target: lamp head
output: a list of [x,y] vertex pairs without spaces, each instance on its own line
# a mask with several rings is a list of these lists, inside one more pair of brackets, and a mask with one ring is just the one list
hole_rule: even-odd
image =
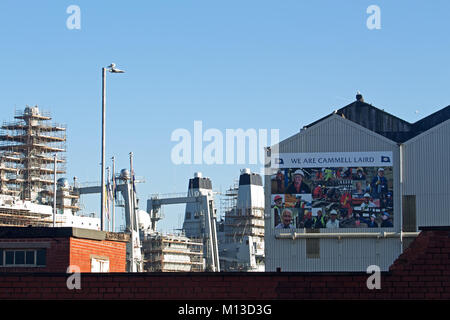
[[112,73],[123,73],[126,71],[122,70],[116,68],[116,64],[114,63],[112,63],[107,67],[111,69],[107,70]]

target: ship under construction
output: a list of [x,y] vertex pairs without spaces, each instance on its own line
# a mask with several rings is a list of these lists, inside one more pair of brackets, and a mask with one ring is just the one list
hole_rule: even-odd
[[[127,246],[127,270],[131,272],[187,272],[216,271],[264,271],[264,265],[264,197],[261,177],[246,169],[241,172],[239,187],[235,189],[235,194],[224,195],[230,205],[226,208],[225,221],[217,222],[217,210],[215,206],[215,199],[217,192],[212,191],[212,181],[200,173],[195,173],[194,178],[189,179],[188,192],[182,195],[167,197],[153,195],[147,201],[147,211],[139,209],[134,171],[130,164],[130,170],[124,169],[117,173],[113,169],[107,183],[109,208],[124,207],[125,225],[121,232],[130,233],[130,242]],[[1,127],[0,138],[0,226],[19,226],[74,227],[101,230],[101,220],[92,214],[85,215],[80,208],[80,196],[101,193],[102,186],[83,186],[74,178],[73,183],[63,176],[66,172],[66,125],[52,123],[50,113],[42,111],[38,106],[28,106],[22,110],[16,110],[13,122],[4,122]],[[185,218],[180,234],[165,234],[157,231],[157,222],[163,218],[161,207],[169,204],[186,204]],[[112,231],[116,229],[107,222],[108,229]],[[114,197],[110,188],[115,185]],[[109,212],[114,216],[114,209]]]
[[7,226],[51,226],[53,222],[53,211],[57,211],[55,223],[59,226],[70,226],[94,229],[99,229],[99,219],[92,217],[85,217],[77,214],[80,209],[79,204],[79,195],[74,187],[69,185],[67,179],[63,178],[56,180],[57,175],[65,174],[66,159],[63,155],[66,150],[66,129],[64,125],[51,122],[52,118],[48,112],[41,111],[38,106],[27,106],[24,110],[15,110],[14,121],[2,123],[0,135],[0,225]]

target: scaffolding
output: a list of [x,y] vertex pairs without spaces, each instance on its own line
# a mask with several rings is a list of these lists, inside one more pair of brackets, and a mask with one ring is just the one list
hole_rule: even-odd
[[52,202],[51,195],[54,180],[54,155],[57,155],[57,165],[56,174],[65,174],[65,165],[66,159],[60,154],[66,151],[66,126],[50,123],[51,118],[49,112],[41,112],[37,106],[31,107],[27,106],[24,110],[15,110],[15,122],[3,122],[0,133],[0,193],[15,196],[22,200],[26,200],[38,203],[47,204]]
[[241,209],[236,209],[229,211],[225,219],[224,226],[226,242],[242,242],[246,236],[251,236],[261,238],[262,242],[264,238],[264,208],[253,208],[247,208],[246,212],[242,213]]
[[48,217],[48,215],[37,213],[31,212],[30,210],[22,209],[15,209],[0,207],[0,226],[19,226],[24,227],[31,226],[48,227],[52,225],[52,221]]
[[239,181],[235,180],[233,185],[228,188],[225,192],[226,193],[221,193],[220,203],[221,205],[221,216],[224,216],[223,217],[234,208],[236,207],[237,200],[239,187],[238,182]]
[[142,242],[142,248],[144,256],[144,270],[148,272],[200,272],[204,271],[205,265],[203,261],[203,241],[200,239],[193,239],[180,235],[163,235],[158,233],[156,234],[150,234],[145,237]]
[[235,209],[237,201],[239,185],[238,184],[238,180],[235,180],[233,185],[228,188],[224,193],[222,192],[219,193],[220,199],[220,214],[219,229],[222,233],[224,231],[225,219],[228,215],[232,214]]

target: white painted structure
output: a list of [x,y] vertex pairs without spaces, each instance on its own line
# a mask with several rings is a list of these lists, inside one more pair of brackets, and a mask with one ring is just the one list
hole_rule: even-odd
[[240,177],[236,203],[235,207],[225,213],[223,239],[219,245],[220,257],[225,271],[257,271],[262,272],[265,270],[264,259],[265,255],[264,248],[264,191],[261,176],[252,172],[248,169],[242,169]]

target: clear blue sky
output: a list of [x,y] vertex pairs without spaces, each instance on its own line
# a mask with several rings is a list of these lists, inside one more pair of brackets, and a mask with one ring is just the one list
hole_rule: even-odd
[[[40,108],[51,112],[55,122],[67,124],[67,178],[77,176],[80,181],[100,181],[101,99],[101,67],[113,62],[127,71],[122,75],[108,75],[107,92],[107,158],[116,155],[118,168],[128,167],[128,152],[133,151],[136,175],[145,177],[147,183],[137,186],[143,210],[149,193],[186,192],[188,180],[197,170],[212,178],[214,190],[225,190],[238,176],[242,165],[173,165],[169,154],[175,143],[170,141],[171,133],[178,128],[185,128],[192,132],[194,120],[202,120],[204,129],[280,129],[280,138],[284,139],[296,133],[302,127],[353,101],[357,90],[361,91],[366,101],[403,119],[413,122],[450,104],[449,90],[450,68],[448,54],[450,50],[448,14],[450,10],[450,1],[363,1],[269,1],[261,0],[193,1],[19,1],[2,0],[0,4],[0,105],[3,122],[12,120],[14,109],[37,104]],[[366,27],[367,7],[374,4],[381,8],[381,30],[370,30]],[[73,4],[81,8],[81,30],[70,30],[66,27],[67,7]],[[180,227],[182,208],[166,210],[166,221],[160,226],[167,230]],[[91,209],[98,211],[99,204]]]

